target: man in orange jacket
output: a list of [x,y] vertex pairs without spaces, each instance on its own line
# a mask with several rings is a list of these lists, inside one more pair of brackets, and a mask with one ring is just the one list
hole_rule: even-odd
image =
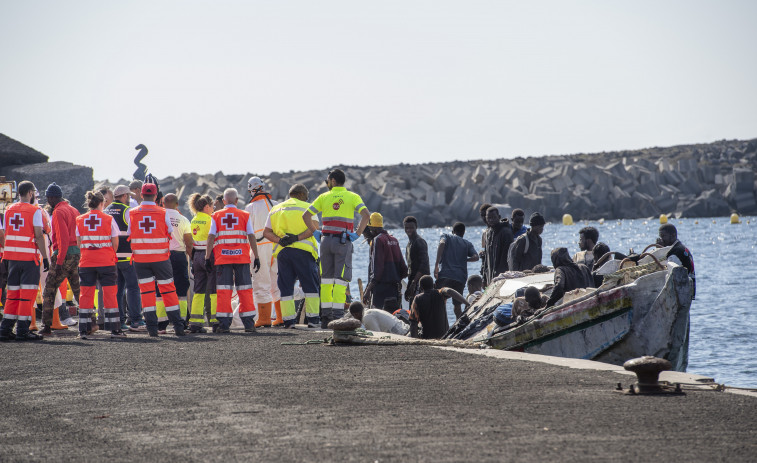
[[[217,282],[216,286],[218,307],[216,315],[220,325],[213,330],[222,333],[228,333],[232,322],[232,312],[231,301],[233,288],[236,283],[239,300],[239,315],[245,327],[245,332],[255,332],[254,319],[256,312],[253,296],[250,262],[250,251],[254,255],[253,266],[255,273],[260,269],[260,263],[254,229],[248,212],[238,209],[236,205],[238,201],[238,193],[236,189],[230,188],[224,191],[223,199],[225,207],[212,215],[206,250],[206,268],[210,271],[214,267]],[[211,265],[211,256],[215,257],[215,263]]]
[[143,315],[149,336],[158,337],[158,321],[156,311],[156,301],[155,284],[156,280],[161,295],[165,304],[165,308],[169,321],[173,323],[176,336],[184,336],[184,321],[181,317],[178,297],[174,285],[172,268],[169,258],[169,242],[172,225],[164,209],[155,203],[158,192],[156,184],[147,183],[142,186],[141,193],[144,200],[139,207],[129,211],[130,216],[128,234],[132,249],[132,257],[140,287]]
[[[5,242],[3,260],[8,262],[8,290],[3,318],[0,324],[0,341],[20,340],[42,340],[42,336],[29,331],[32,315],[33,306],[36,300],[40,276],[39,262],[37,251],[41,254],[44,269],[49,270],[49,263],[42,233],[42,211],[33,204],[36,188],[32,182],[24,181],[18,185],[19,202],[12,204],[6,211],[4,216]],[[11,333],[16,325],[16,334]]]

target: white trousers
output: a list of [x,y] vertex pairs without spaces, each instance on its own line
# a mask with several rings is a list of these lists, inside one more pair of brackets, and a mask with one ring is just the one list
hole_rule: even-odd
[[[277,260],[272,257],[273,243],[266,240],[266,242],[258,245],[257,248],[261,267],[256,274],[252,268],[253,297],[256,304],[273,302],[280,300],[280,292],[277,285],[278,271]],[[251,261],[254,261],[254,256],[251,256]]]

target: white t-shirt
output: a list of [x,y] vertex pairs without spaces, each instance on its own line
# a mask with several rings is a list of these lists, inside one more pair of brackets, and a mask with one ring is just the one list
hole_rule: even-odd
[[409,326],[393,315],[381,309],[368,309],[364,311],[362,323],[366,330],[385,332],[402,335],[406,335],[409,330]]
[[131,208],[135,208],[139,206],[139,204],[134,198],[130,196],[129,201],[129,207]]
[[173,209],[166,209],[166,214],[172,225],[172,229],[169,247],[170,251],[186,251],[186,246],[183,238],[185,234],[191,234],[191,228],[189,220],[178,211]]

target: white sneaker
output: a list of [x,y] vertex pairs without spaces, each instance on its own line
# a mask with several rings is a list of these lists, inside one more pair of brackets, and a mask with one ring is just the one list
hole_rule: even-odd
[[69,326],[74,326],[78,324],[79,323],[72,318],[70,317],[62,321],[62,324]]

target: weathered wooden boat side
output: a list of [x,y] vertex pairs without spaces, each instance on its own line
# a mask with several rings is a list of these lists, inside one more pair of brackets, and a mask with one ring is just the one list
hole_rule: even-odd
[[577,299],[553,308],[515,327],[507,327],[501,332],[494,331],[487,343],[493,348],[564,357],[590,359],[616,364],[621,364],[631,358],[648,355],[669,359],[676,371],[685,371],[687,364],[689,317],[691,283],[685,268],[669,264],[666,269],[642,276],[626,285],[604,290],[600,289]]

